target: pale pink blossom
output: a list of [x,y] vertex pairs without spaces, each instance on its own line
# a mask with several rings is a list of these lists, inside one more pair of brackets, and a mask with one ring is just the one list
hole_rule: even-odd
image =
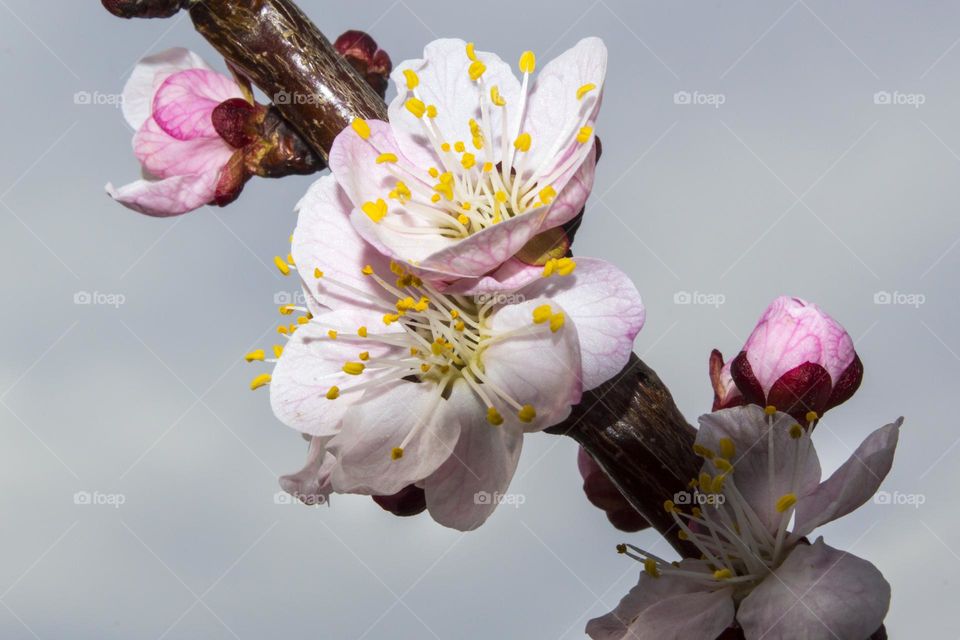
[[795,297],[781,296],[772,302],[761,317],[739,354],[724,366],[719,351],[712,356],[711,371],[718,371],[713,378],[718,403],[714,408],[747,402],[763,406],[772,405],[802,421],[809,410],[821,415],[827,410],[844,402],[854,394],[862,379],[863,367],[850,336],[844,328],[816,305]]
[[[463,40],[441,39],[426,45],[423,58],[401,62],[391,75],[399,93],[389,106],[389,122],[356,120],[336,138],[328,160],[334,176],[349,198],[351,218],[360,235],[382,253],[413,268],[418,275],[448,289],[477,291],[499,289],[536,278],[540,268],[521,265],[511,258],[536,234],[569,221],[581,211],[594,182],[596,156],[594,128],[601,101],[607,55],[603,41],[588,37],[535,72],[536,62],[532,52],[523,53],[519,65],[521,79],[495,54],[479,51]],[[479,286],[475,280],[485,276],[488,282]],[[496,273],[504,265],[508,273]]]
[[[820,463],[810,437],[811,422],[805,429],[786,413],[770,413],[752,404],[702,415],[694,450],[705,459],[702,471],[684,500],[666,502],[680,532],[703,556],[673,564],[632,545],[622,545],[620,551],[644,563],[640,580],[611,613],[589,622],[587,632],[595,640],[661,640],[666,637],[688,640],[713,640],[736,622],[748,640],[835,639],[865,640],[881,626],[889,605],[890,587],[877,568],[865,560],[826,545],[820,537],[811,545],[806,538],[815,528],[850,513],[871,498],[890,469],[903,418],[872,432],[842,466],[822,483]],[[697,507],[681,509],[680,502]]]
[[413,484],[425,490],[427,507],[435,521],[464,531],[483,524],[508,486],[518,462],[524,432],[540,431],[565,419],[585,389],[594,388],[621,370],[630,356],[634,338],[644,322],[644,309],[636,289],[624,274],[601,260],[581,258],[553,263],[540,270],[542,276],[518,290],[485,297],[443,293],[366,243],[350,224],[351,202],[332,176],[322,177],[299,204],[299,221],[293,237],[292,257],[304,286],[311,318],[295,330],[278,359],[270,381],[272,408],[284,423],[316,438],[329,438],[324,448],[337,459],[328,479],[334,491],[389,496]]
[[222,171],[236,151],[216,131],[212,118],[214,109],[224,101],[245,96],[233,79],[213,71],[199,56],[185,49],[175,48],[145,58],[138,63],[123,91],[123,114],[136,133],[133,140],[134,153],[142,165],[143,178],[118,188],[109,183],[106,188],[112,198],[132,209],[151,216],[176,216],[214,202]]

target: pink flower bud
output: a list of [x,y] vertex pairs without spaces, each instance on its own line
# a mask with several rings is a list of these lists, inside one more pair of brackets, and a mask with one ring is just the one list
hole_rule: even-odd
[[388,54],[383,50],[379,48],[375,40],[368,34],[362,31],[352,30],[343,33],[335,41],[334,48],[358,71],[364,76],[368,83],[380,96],[384,98],[392,66],[392,62]]
[[863,371],[862,364],[854,349],[853,341],[843,327],[815,305],[800,299],[785,296],[778,298],[767,308],[739,354],[729,365],[729,375],[746,402],[764,406],[771,405],[803,422],[808,411],[813,411],[820,415],[850,398],[859,386]]

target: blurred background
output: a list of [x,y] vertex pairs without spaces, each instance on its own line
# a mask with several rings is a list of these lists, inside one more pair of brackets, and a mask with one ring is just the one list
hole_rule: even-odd
[[[3,351],[0,361],[0,505],[0,635],[4,638],[257,638],[306,634],[324,638],[578,638],[587,619],[609,611],[636,580],[639,567],[613,550],[623,540],[667,554],[654,532],[628,535],[613,530],[581,494],[574,442],[547,435],[529,437],[510,493],[523,496],[522,506],[503,505],[482,529],[466,535],[436,526],[426,515],[398,520],[363,497],[334,496],[329,508],[276,503],[277,476],[301,467],[306,444],[271,415],[266,390],[251,394],[244,352],[273,342],[277,299],[295,287],[270,265],[296,223],[292,208],[312,179],[252,180],[236,204],[166,220],[145,218],[110,201],[102,187],[139,175],[116,97],[139,57],[173,46],[187,46],[224,68],[183,14],[170,20],[121,22],[93,2],[0,0],[0,82],[5,100],[0,121],[0,233]],[[632,276],[646,300],[649,318],[635,349],[662,376],[690,421],[711,407],[706,357],[714,346],[734,356],[769,300],[784,292],[815,301],[847,327],[866,366],[864,383],[853,400],[827,414],[816,435],[825,473],[839,466],[867,433],[902,414],[907,418],[885,498],[822,530],[829,543],[875,562],[894,586],[888,625],[892,637],[953,637],[960,541],[955,515],[960,439],[951,407],[960,383],[960,303],[956,286],[960,255],[960,6],[946,2],[788,0],[662,3],[626,0],[487,0],[473,4],[410,0],[353,2],[300,2],[330,39],[352,27],[370,32],[395,61],[418,56],[425,42],[440,36],[462,36],[512,62],[527,48],[544,62],[588,34],[603,37],[611,53],[600,125],[605,154],[575,251],[613,261]],[[78,491],[98,497],[99,504],[75,504]]]

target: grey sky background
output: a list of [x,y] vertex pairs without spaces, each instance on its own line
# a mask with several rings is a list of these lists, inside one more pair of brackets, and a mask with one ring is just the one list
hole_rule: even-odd
[[[275,504],[276,475],[300,468],[306,451],[300,438],[272,417],[266,393],[246,389],[255,370],[240,360],[245,350],[274,342],[275,295],[295,287],[269,264],[285,247],[295,221],[292,208],[312,179],[251,182],[236,204],[163,221],[142,217],[111,202],[103,192],[105,182],[125,183],[138,175],[128,129],[115,106],[75,103],[75,92],[117,94],[140,56],[173,46],[188,46],[223,68],[186,19],[123,22],[92,2],[0,0],[0,83],[4,88],[0,166],[0,234],[3,352],[0,362],[0,479],[0,635],[4,638],[491,638],[577,638],[588,618],[608,611],[636,580],[638,566],[613,552],[624,539],[666,553],[655,533],[628,536],[612,530],[581,494],[573,441],[545,435],[529,437],[511,492],[525,496],[522,507],[503,506],[481,530],[465,535],[436,526],[427,516],[394,519],[363,497],[334,497],[331,508]],[[869,432],[902,414],[907,417],[894,470],[884,486],[893,504],[870,504],[822,531],[828,542],[878,564],[894,588],[888,627],[893,637],[953,637],[960,542],[955,512],[960,458],[954,405],[960,380],[960,308],[956,289],[960,236],[960,6],[947,2],[783,0],[758,2],[502,1],[459,3],[409,0],[342,3],[305,0],[300,4],[331,38],[348,28],[368,29],[396,61],[416,56],[434,36],[462,36],[512,62],[527,48],[544,62],[586,35],[602,36],[611,51],[604,106],[598,128],[605,151],[575,252],[609,259],[631,275],[646,300],[649,318],[635,349],[666,381],[690,421],[710,407],[707,355],[714,346],[733,356],[768,302],[782,292],[814,300],[848,327],[866,367],[863,386],[853,400],[827,414],[815,437],[826,473],[837,467]],[[73,504],[78,490],[123,495],[123,506]],[[122,306],[74,304],[78,292],[121,295]],[[683,291],[696,301],[722,300],[722,305],[676,303]],[[692,104],[676,104],[676,92],[690,92]]]

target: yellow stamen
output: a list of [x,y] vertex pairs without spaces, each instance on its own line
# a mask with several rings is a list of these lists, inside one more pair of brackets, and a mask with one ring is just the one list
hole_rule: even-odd
[[406,86],[408,90],[413,91],[419,84],[419,78],[417,74],[411,69],[405,69],[403,72],[406,82]]
[[246,354],[244,359],[248,362],[259,361],[263,361],[265,358],[265,352],[261,349],[257,349]]
[[816,422],[819,418],[817,412],[813,411],[807,412],[805,417],[807,422],[810,423]]
[[365,351],[358,354],[358,357],[360,360],[365,362],[369,360],[370,355],[369,352]]
[[577,142],[581,144],[587,143],[590,139],[592,135],[593,131],[592,127],[585,126],[580,129],[576,138]]
[[734,442],[729,438],[724,437],[719,440],[720,455],[727,460],[732,460],[736,454],[736,448]]
[[291,315],[294,309],[293,305],[286,304],[284,305],[280,305],[278,309],[281,315]]
[[664,510],[668,513],[672,513],[679,512],[675,504],[672,500],[666,500],[663,504]]
[[769,416],[773,416],[777,411],[776,407],[772,405],[767,405],[764,409],[764,411],[765,415]]
[[536,58],[534,53],[528,50],[522,53],[519,60],[519,68],[522,73],[533,73],[536,66]]
[[468,69],[468,73],[471,80],[476,81],[480,79],[486,70],[486,65],[482,61],[478,60],[474,60],[470,65]]
[[544,304],[535,308],[532,314],[534,323],[541,324],[550,320],[552,313],[552,309],[549,304]]
[[271,375],[265,373],[257,376],[251,381],[250,386],[250,390],[255,390],[268,384],[271,380]]
[[651,558],[646,558],[644,561],[644,571],[652,577],[656,578],[660,577],[660,573],[657,567],[656,562]]
[[536,417],[536,411],[534,407],[528,404],[524,404],[518,412],[518,417],[521,421],[525,423],[529,423],[533,421]]
[[357,332],[358,336],[363,337],[367,337],[368,333],[367,327],[366,326],[362,326],[358,328]]
[[475,52],[475,46],[473,42],[466,43],[466,54],[468,58],[472,61],[476,61],[478,59]]
[[432,104],[427,106],[426,113],[427,117],[431,119],[435,119],[438,114],[438,108]]
[[560,313],[553,314],[550,319],[550,326],[551,332],[555,333],[561,329],[564,325],[565,321],[565,316],[562,312],[558,312]]
[[595,89],[596,89],[596,85],[593,83],[587,83],[578,88],[576,94],[578,100],[582,100],[585,96]]
[[778,499],[775,504],[776,509],[778,513],[783,513],[793,506],[797,501],[797,496],[793,493],[787,493]]
[[279,256],[274,256],[274,263],[282,275],[286,276],[290,274],[290,268],[288,264]]
[[328,331],[328,334],[329,338],[335,340],[338,336],[338,332],[335,330],[332,330],[332,329]]
[[340,389],[336,386],[332,386],[325,395],[328,400],[334,400],[338,398],[340,393]]
[[399,160],[395,153],[381,153],[376,159],[376,164],[391,163],[395,163]]
[[344,373],[351,375],[360,375],[365,369],[365,365],[361,362],[348,362],[344,364],[343,369]]
[[733,469],[733,466],[727,459],[720,457],[713,459],[713,464],[722,472],[726,473]]
[[391,460],[398,460],[402,458],[404,454],[404,449],[400,447],[394,447],[390,453]]
[[547,185],[540,190],[539,195],[540,199],[545,205],[550,203],[556,196],[556,191],[551,185]]
[[283,352],[283,347],[280,345],[273,345],[273,347],[272,347],[275,358],[279,359],[281,356]]
[[363,118],[355,118],[351,123],[352,128],[361,138],[365,140],[369,139],[371,132],[369,125]]
[[731,578],[733,575],[731,571],[726,568],[725,568],[714,571],[713,575],[714,579],[719,580],[725,580]]
[[514,142],[515,147],[518,151],[525,152],[529,151],[531,145],[532,139],[529,133],[524,132],[519,135]]
[[405,106],[409,112],[418,118],[422,118],[426,110],[426,105],[419,99],[412,97],[406,101]]
[[506,105],[506,101],[499,92],[498,86],[493,86],[490,93],[491,97],[491,101],[495,106],[502,107]]
[[503,424],[504,420],[502,416],[495,407],[489,407],[487,411],[487,419],[490,424],[494,426],[499,426]]
[[387,215],[387,203],[381,198],[375,202],[369,201],[362,205],[361,209],[374,223],[378,223]]
[[559,275],[564,277],[572,274],[576,268],[576,262],[571,258],[564,257],[557,260],[556,264],[557,272]]
[[314,272],[314,276],[317,280],[318,279],[322,278],[324,274],[323,271],[318,268],[315,268]]
[[368,276],[373,275],[374,271],[371,265],[366,265],[360,270],[363,274]]

